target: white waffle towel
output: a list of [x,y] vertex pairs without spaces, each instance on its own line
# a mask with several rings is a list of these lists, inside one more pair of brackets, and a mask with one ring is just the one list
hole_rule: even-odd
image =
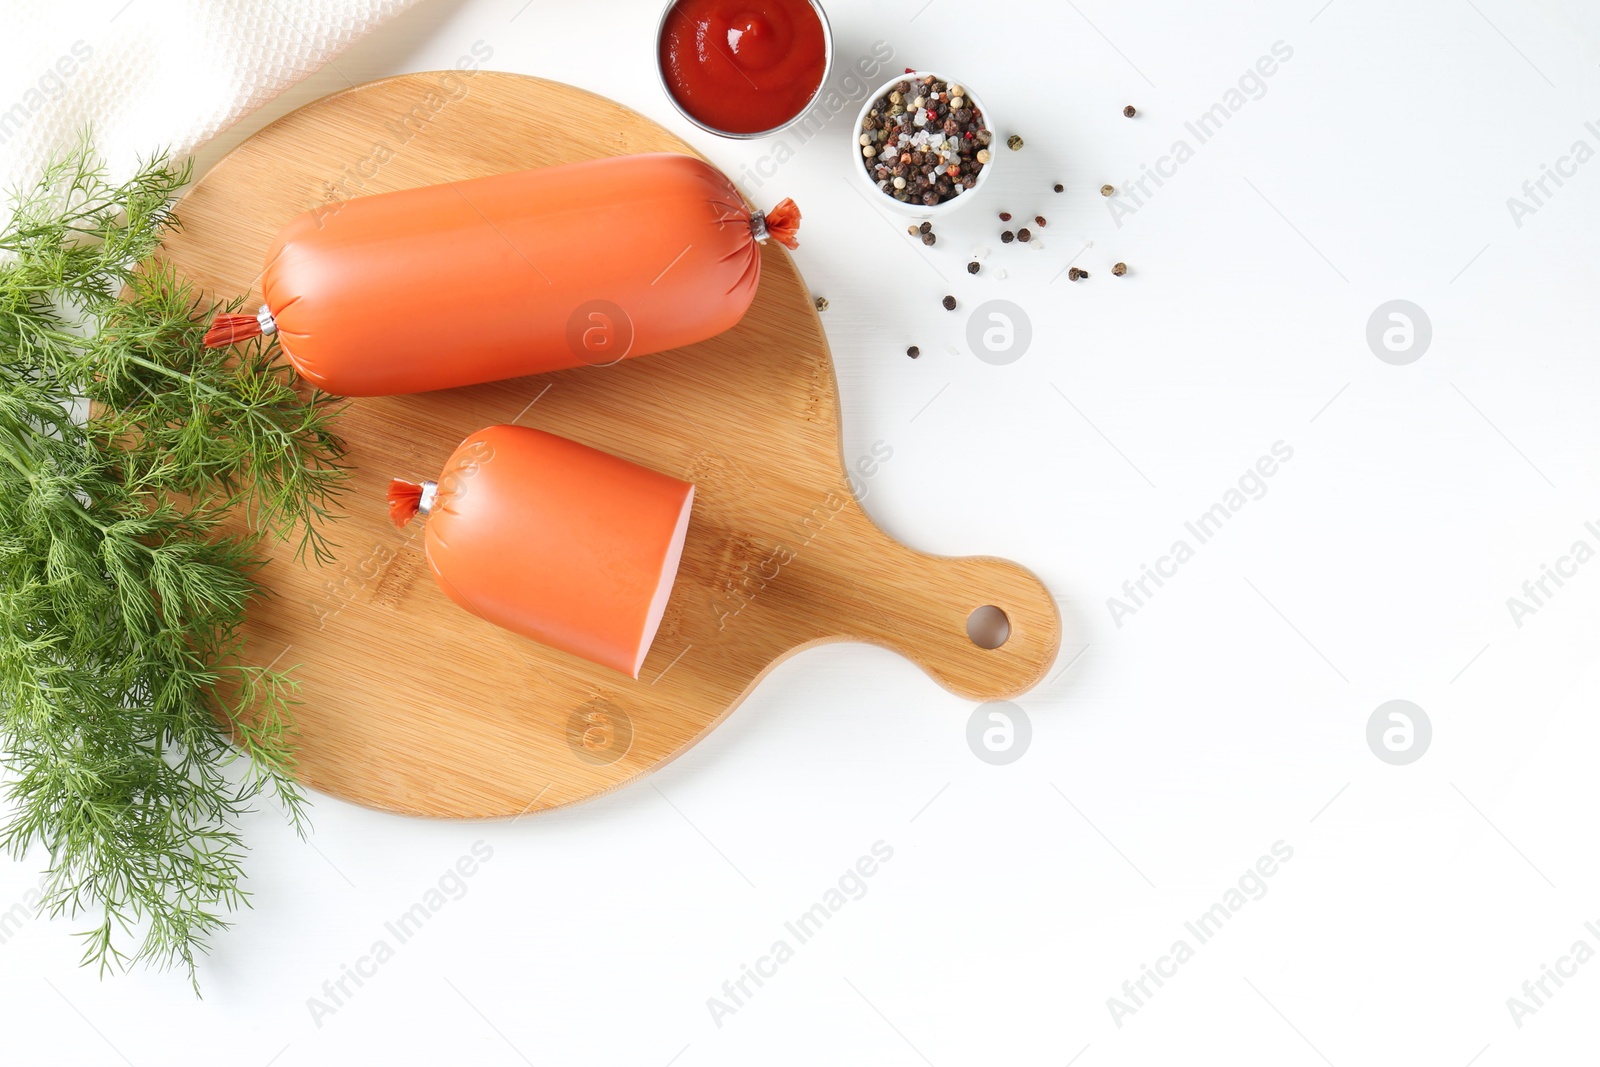
[[88,129],[115,178],[128,176],[138,160],[165,149],[180,159],[240,118],[329,62],[334,62],[350,45],[417,1],[413,0],[0,0],[0,219],[9,214],[7,193],[36,179],[43,165]]

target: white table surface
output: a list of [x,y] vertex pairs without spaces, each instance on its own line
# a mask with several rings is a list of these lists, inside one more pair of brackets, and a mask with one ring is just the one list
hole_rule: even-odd
[[[932,552],[1001,554],[1034,568],[1060,600],[1067,636],[1053,680],[1019,699],[1032,744],[1005,766],[978,760],[966,741],[974,709],[886,650],[834,645],[790,660],[697,749],[643,783],[575,809],[512,823],[416,822],[320,798],[309,846],[266,810],[247,821],[255,903],[203,964],[200,1003],[179,975],[140,973],[103,982],[77,967],[72,922],[28,921],[0,942],[7,1061],[88,1064],[1017,1064],[1534,1064],[1591,1058],[1600,963],[1563,963],[1579,940],[1600,952],[1600,873],[1595,837],[1600,562],[1590,561],[1519,621],[1506,602],[1600,528],[1595,234],[1600,162],[1586,162],[1518,220],[1506,202],[1583,142],[1600,150],[1600,15],[1573,0],[1151,4],[834,0],[838,73],[881,40],[901,66],[943,68],[980,90],[999,126],[1028,140],[928,251],[844,181],[853,105],[752,192],[797,197],[807,215],[797,259],[825,312],[843,399],[846,457],[893,449],[866,488],[866,508],[895,537]],[[673,113],[651,67],[657,4],[643,0],[435,0],[402,17],[202,154],[204,163],[289,107],[357,81],[444,66],[487,46],[490,67],[562,79],[617,98],[682,133],[736,177],[777,147],[704,137]],[[968,311],[992,297],[1014,301],[1031,321],[1032,346],[1007,366],[980,361],[965,345]],[[1396,298],[1426,310],[1432,345],[1407,366],[1380,361],[1366,342],[1369,316]],[[1416,762],[1391,766],[1368,749],[1368,718],[1395,698],[1425,709],[1432,742]],[[1185,530],[1280,441],[1294,453],[1205,545]],[[785,930],[881,840],[894,853],[806,944]],[[385,930],[477,844],[491,855],[404,945]],[[1280,42],[1293,51],[1205,144],[1187,129]],[[1183,537],[1196,551],[1135,613],[1116,620],[1106,602]],[[1128,186],[1183,139],[1194,151],[1133,213],[1114,220],[1099,185]],[[1188,928],[1277,845],[1285,860],[1204,944]],[[707,1004],[783,938],[795,953],[720,1018]],[[310,1004],[382,939],[396,950],[329,1013]],[[1049,217],[1033,247],[997,243],[999,209]],[[1193,953],[1136,1002],[1122,990],[1182,940]],[[24,898],[38,864],[0,864],[0,912]],[[1573,974],[1535,1003],[1521,987],[1557,965]],[[1092,277],[1075,285],[1057,275],[1074,255]]]

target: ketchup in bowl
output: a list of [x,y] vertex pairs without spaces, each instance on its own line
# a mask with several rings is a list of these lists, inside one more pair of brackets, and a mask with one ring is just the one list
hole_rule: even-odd
[[666,89],[686,116],[711,131],[746,136],[774,130],[796,118],[812,101],[825,78],[828,55],[827,33],[821,16],[811,0],[675,0],[663,18],[659,43],[660,70]]

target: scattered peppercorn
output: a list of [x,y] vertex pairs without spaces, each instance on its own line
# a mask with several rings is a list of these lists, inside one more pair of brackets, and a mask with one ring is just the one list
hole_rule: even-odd
[[1102,196],[1108,197],[1113,195],[1115,191],[1114,186],[1107,184],[1102,186],[1100,191]]
[[942,303],[944,308],[947,310],[953,310],[957,307],[957,302],[953,295],[946,295],[943,299]]
[[912,345],[907,348],[906,353],[907,356],[913,359],[919,358],[920,350],[918,346]]
[[925,246],[931,246],[935,244],[937,239],[935,234],[931,232],[923,233],[921,238],[922,242]]
[[1086,273],[1079,268],[1075,267],[1071,267],[1068,272],[1069,281],[1076,281],[1083,277],[1086,277]]
[[1029,229],[1025,228],[1022,228],[1017,231],[1016,236],[1017,240],[1024,242],[1027,242],[1031,240],[1032,235]]
[[1011,134],[1006,141],[1008,148],[1014,151],[1019,150],[1023,147],[1024,142],[1021,136],[1016,134]]
[[1046,219],[1042,216],[1035,216],[1034,221],[1036,225],[1042,228],[1047,225]]
[[829,306],[829,302],[825,297],[819,296],[815,298],[815,304],[817,312],[823,312],[827,310]]
[[1127,272],[1127,268],[1126,264],[1122,262],[1117,262],[1112,269],[1112,274],[1115,276],[1124,276]]
[[1006,230],[1001,233],[1000,238],[1003,243],[1010,243],[1016,238],[1012,231]]
[[1012,213],[1005,211],[1001,211],[999,214],[999,219],[1004,222],[1012,220]]
[[1064,191],[1064,186],[1060,183],[1056,183],[1053,187],[1054,192],[1060,193]]
[[1123,109],[1123,113],[1125,117],[1132,118],[1137,114],[1136,108],[1130,104]]
[[932,226],[931,222],[923,221],[918,228],[918,232],[922,234],[929,234],[932,230]]
[[980,263],[975,260],[968,263],[967,270],[969,274],[978,274],[981,268]]

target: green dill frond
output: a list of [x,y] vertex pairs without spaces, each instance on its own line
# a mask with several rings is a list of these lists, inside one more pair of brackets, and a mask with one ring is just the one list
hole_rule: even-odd
[[83,961],[105,970],[141,964],[184,967],[194,979],[196,957],[247,898],[236,820],[263,795],[275,795],[303,834],[306,796],[292,776],[296,682],[285,672],[241,664],[244,613],[261,593],[255,583],[259,538],[289,539],[321,560],[331,549],[320,529],[343,487],[336,401],[299,381],[271,339],[228,350],[207,350],[201,341],[214,307],[169,265],[153,260],[189,171],[152,159],[125,182],[111,183],[85,142],[15,196],[15,214],[0,232],[0,747],[12,777],[0,848],[19,858],[41,845],[51,858],[45,908],[51,915],[88,917]]

